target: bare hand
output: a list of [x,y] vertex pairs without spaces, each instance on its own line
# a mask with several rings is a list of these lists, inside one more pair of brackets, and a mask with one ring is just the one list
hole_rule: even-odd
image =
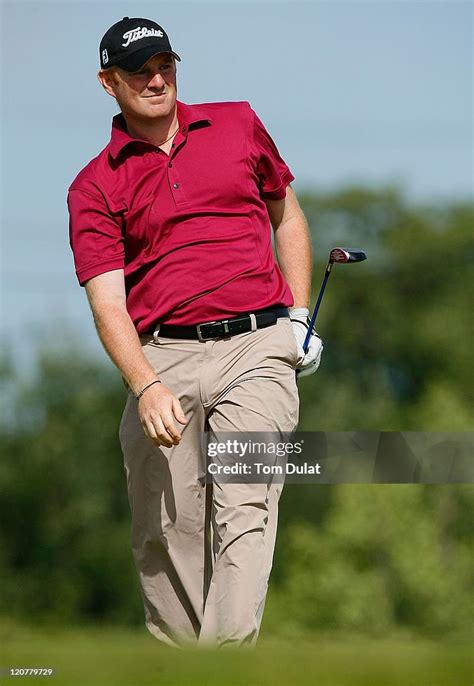
[[160,383],[152,386],[145,392],[138,402],[138,410],[139,416],[145,435],[156,444],[171,447],[174,445],[178,445],[181,439],[181,433],[176,427],[174,419],[183,425],[188,422],[184,415],[180,402],[167,387]]

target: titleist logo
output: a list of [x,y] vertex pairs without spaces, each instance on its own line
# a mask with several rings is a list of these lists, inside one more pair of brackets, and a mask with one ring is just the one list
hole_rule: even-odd
[[131,43],[141,39],[145,37],[155,36],[159,37],[163,37],[163,32],[160,30],[152,29],[148,29],[145,27],[138,27],[123,34],[123,38],[127,41],[125,43],[121,43],[123,47],[127,47]]

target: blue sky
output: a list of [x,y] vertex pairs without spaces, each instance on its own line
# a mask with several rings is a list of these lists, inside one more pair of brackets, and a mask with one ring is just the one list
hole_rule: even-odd
[[295,188],[329,189],[350,181],[377,185],[398,182],[413,200],[467,197],[472,193],[472,4],[468,2],[398,1],[250,2],[179,2],[166,3],[130,2],[27,2],[19,0],[2,3],[2,103],[3,107],[2,226],[2,306],[3,336],[14,343],[19,355],[31,348],[33,334],[59,321],[78,332],[89,347],[99,350],[85,297],[75,280],[67,233],[66,190],[76,173],[107,144],[115,103],[103,93],[95,77],[98,66],[98,42],[107,28],[125,15],[151,17],[164,26],[182,60],[178,72],[179,98],[186,102],[248,100],[264,122],[296,177]]

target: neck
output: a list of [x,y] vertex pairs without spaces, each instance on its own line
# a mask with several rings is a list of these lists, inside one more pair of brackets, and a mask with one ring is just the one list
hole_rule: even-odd
[[176,105],[174,109],[167,117],[153,119],[155,120],[145,119],[139,119],[132,117],[125,113],[123,115],[126,122],[128,134],[132,137],[147,141],[153,145],[158,146],[169,138],[177,129],[179,125]]

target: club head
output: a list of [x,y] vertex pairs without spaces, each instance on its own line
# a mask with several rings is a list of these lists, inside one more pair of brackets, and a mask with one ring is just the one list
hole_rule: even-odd
[[329,258],[329,261],[333,263],[341,263],[360,262],[367,259],[367,255],[363,250],[357,249],[339,248],[339,247],[331,250]]

